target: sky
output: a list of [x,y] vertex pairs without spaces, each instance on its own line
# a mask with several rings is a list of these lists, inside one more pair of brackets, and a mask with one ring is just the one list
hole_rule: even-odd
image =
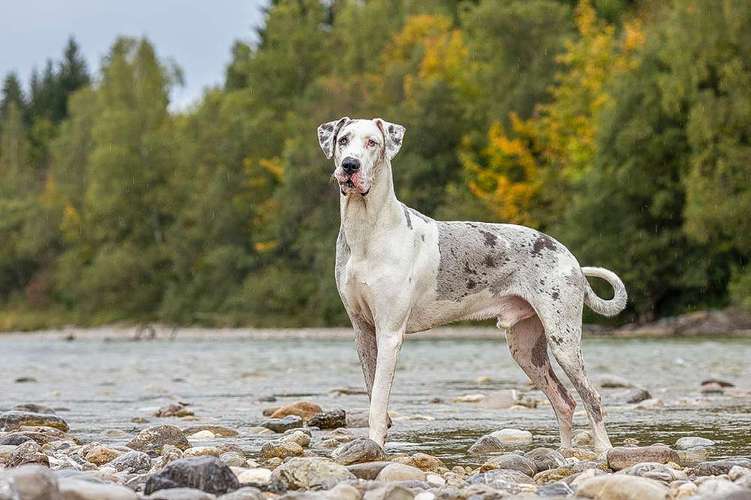
[[118,35],[145,36],[152,41],[160,57],[174,61],[182,68],[185,79],[184,87],[173,89],[172,108],[182,109],[194,102],[202,95],[204,88],[222,83],[226,66],[230,61],[232,43],[239,39],[253,42],[255,30],[263,21],[262,9],[267,0],[0,0],[0,78],[14,70],[26,85],[33,68],[43,69],[47,59],[59,60],[68,37],[73,35],[78,42],[92,72],[98,70],[101,61]]

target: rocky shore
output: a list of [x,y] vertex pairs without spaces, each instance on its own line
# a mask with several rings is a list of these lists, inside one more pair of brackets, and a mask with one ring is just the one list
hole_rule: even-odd
[[[484,435],[466,450],[468,465],[451,465],[427,453],[394,453],[365,438],[366,415],[341,408],[324,408],[309,400],[265,408],[255,425],[239,428],[195,423],[192,406],[176,402],[158,409],[148,421],[138,417],[133,422],[141,425],[118,446],[80,440],[58,410],[35,404],[23,404],[0,414],[0,500],[193,500],[259,500],[263,499],[350,500],[486,500],[508,498],[669,499],[751,499],[751,459],[743,457],[709,460],[715,441],[697,436],[684,436],[672,443],[627,443],[600,455],[590,448],[591,438],[585,430],[575,436],[573,448],[564,449],[536,446],[537,437],[525,429],[502,428]],[[250,433],[266,437],[260,450],[249,450],[237,444],[238,435]],[[467,402],[486,403],[488,399],[467,394]],[[621,379],[605,380],[604,386],[623,386]],[[514,397],[515,405],[532,404]],[[721,381],[707,381],[716,385],[722,390]]]

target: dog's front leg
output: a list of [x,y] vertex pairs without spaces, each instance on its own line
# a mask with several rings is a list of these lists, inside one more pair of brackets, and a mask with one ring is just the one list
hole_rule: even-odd
[[389,422],[388,409],[390,394],[398,357],[404,334],[404,328],[394,331],[378,331],[376,336],[377,350],[377,357],[375,375],[372,389],[369,414],[369,438],[384,447]]

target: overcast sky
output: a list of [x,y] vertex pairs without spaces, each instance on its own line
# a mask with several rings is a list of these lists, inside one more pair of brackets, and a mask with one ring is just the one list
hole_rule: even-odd
[[78,42],[92,72],[98,69],[100,61],[118,35],[147,36],[154,44],[160,57],[173,59],[184,71],[185,87],[173,91],[173,106],[181,108],[197,99],[205,87],[221,83],[233,41],[238,39],[253,40],[254,30],[263,20],[261,8],[267,0],[0,0],[0,78],[14,70],[26,84],[33,67],[43,69],[47,58],[59,59],[67,39],[72,34]]

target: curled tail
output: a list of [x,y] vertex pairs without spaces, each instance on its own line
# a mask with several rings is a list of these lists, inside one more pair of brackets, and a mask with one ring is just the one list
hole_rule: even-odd
[[581,267],[582,271],[585,276],[590,276],[600,278],[608,282],[614,290],[614,295],[612,299],[608,300],[603,299],[595,294],[588,282],[584,298],[585,304],[595,312],[605,316],[613,316],[618,314],[626,307],[627,299],[627,294],[625,286],[618,276],[613,272],[603,268],[593,267]]

